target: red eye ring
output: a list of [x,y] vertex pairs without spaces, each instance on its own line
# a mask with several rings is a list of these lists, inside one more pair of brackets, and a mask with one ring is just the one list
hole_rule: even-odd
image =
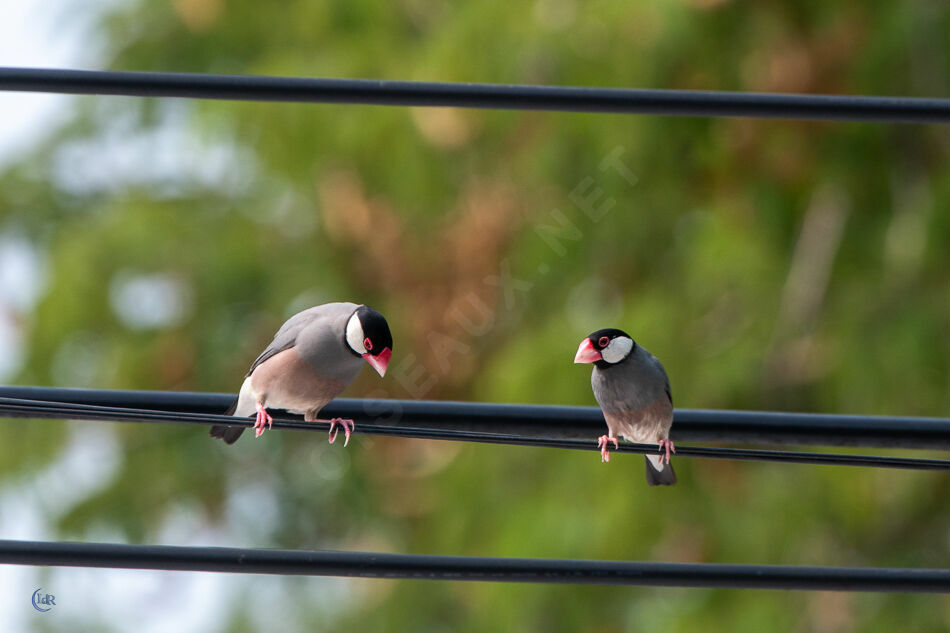
[[603,336],[598,339],[598,343],[599,347],[604,348],[608,345],[609,341],[609,339],[607,336]]
[[364,347],[367,351],[371,351],[373,347],[372,342],[369,337],[366,337],[363,342],[364,346]]

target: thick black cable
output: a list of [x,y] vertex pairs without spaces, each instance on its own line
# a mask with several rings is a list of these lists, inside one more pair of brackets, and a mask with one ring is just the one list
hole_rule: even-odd
[[[950,449],[950,419],[790,413],[746,411],[676,409],[671,437],[674,441],[780,445],[784,444],[936,449]],[[601,435],[606,426],[599,408],[434,401],[362,399],[338,398],[327,405],[321,413],[326,417],[341,417],[378,425],[457,430],[561,439],[587,439]],[[0,397],[189,413],[221,413],[235,400],[232,394],[177,392],[78,389],[36,387],[0,386]]]
[[724,116],[820,120],[919,123],[950,123],[950,99],[781,94],[672,90],[635,90],[629,89],[399,81],[108,71],[0,67],[0,90],[31,92],[289,102],[336,103],[401,106],[452,106],[456,107],[577,112],[627,113],[691,116]]
[[[6,398],[0,398],[0,415],[16,417],[99,420],[106,421],[199,424],[211,425],[220,424],[249,427],[253,424],[250,418],[239,418],[217,414],[203,414],[146,410]],[[676,456],[749,461],[760,461],[891,468],[921,470],[950,470],[950,461],[942,460],[748,449],[735,449],[715,447],[681,447],[677,448]],[[421,439],[447,440],[582,450],[599,450],[595,441],[531,437],[441,429],[426,429],[358,423],[356,432],[372,435]],[[274,415],[273,428],[313,431],[328,431],[329,424],[318,422],[306,422],[299,418],[286,418]],[[657,445],[630,443],[623,443],[611,452],[656,453]]]
[[921,569],[719,564],[468,557],[352,552],[194,547],[0,540],[0,564],[214,572],[397,579],[508,582],[561,584],[659,586],[887,592],[950,593],[950,569]]

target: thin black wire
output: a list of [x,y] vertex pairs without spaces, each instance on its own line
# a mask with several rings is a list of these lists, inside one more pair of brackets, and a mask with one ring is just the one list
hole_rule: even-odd
[[139,72],[95,71],[0,67],[0,90],[32,92],[293,102],[362,104],[400,106],[451,106],[455,107],[579,112],[628,113],[692,116],[724,116],[821,120],[920,123],[950,123],[950,99],[779,94],[672,90],[643,90],[573,87],[307,78]]
[[675,563],[441,556],[352,552],[223,548],[0,540],[0,563],[27,565],[293,575],[358,577],[396,579],[509,582],[560,584],[657,586],[932,593],[950,593],[950,569],[924,569]]
[[[7,398],[0,398],[0,413],[14,417],[21,417],[133,422],[203,424],[208,425],[223,424],[248,427],[252,426],[251,419],[222,415],[158,411]],[[719,459],[875,467],[921,470],[950,470],[950,461],[943,460],[802,452],[681,446],[677,448],[677,456]],[[397,426],[384,426],[360,423],[356,432],[372,435],[424,439],[446,440],[584,450],[599,450],[595,441],[590,441],[532,437],[451,430],[425,429]],[[330,424],[274,416],[272,428],[314,431],[327,431]],[[611,452],[628,452],[644,454],[656,454],[657,446],[649,444],[623,443]]]
[[[950,449],[950,419],[717,410],[675,409],[672,439],[677,442],[714,442],[738,444],[775,445],[786,444],[836,446],[842,445],[896,448]],[[597,407],[557,406],[410,400],[337,398],[327,405],[321,413],[326,417],[340,417],[379,425],[480,432],[561,439],[590,439],[604,433],[605,420]],[[236,397],[232,394],[181,392],[76,389],[41,387],[0,386],[0,397],[162,411],[215,414],[226,410]]]

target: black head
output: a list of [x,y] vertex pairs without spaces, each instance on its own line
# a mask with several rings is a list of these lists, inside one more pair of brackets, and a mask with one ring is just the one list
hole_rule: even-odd
[[621,330],[614,328],[608,328],[595,331],[582,341],[575,357],[575,363],[593,363],[599,368],[603,369],[626,360],[636,348],[636,344],[628,334]]
[[347,322],[344,339],[347,346],[353,353],[360,356],[378,372],[380,376],[384,376],[392,354],[393,340],[388,324],[381,314],[369,306],[361,305],[356,309]]
[[371,307],[362,304],[355,313],[359,320],[364,338],[363,344],[366,352],[372,356],[378,356],[386,350],[392,351],[393,345],[393,339],[386,319],[377,311]]

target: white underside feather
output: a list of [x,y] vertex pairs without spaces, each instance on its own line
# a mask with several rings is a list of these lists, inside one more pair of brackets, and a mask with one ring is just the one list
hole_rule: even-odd
[[247,377],[242,384],[236,409],[233,415],[237,417],[247,417],[256,413],[256,397],[251,386],[251,378]]

